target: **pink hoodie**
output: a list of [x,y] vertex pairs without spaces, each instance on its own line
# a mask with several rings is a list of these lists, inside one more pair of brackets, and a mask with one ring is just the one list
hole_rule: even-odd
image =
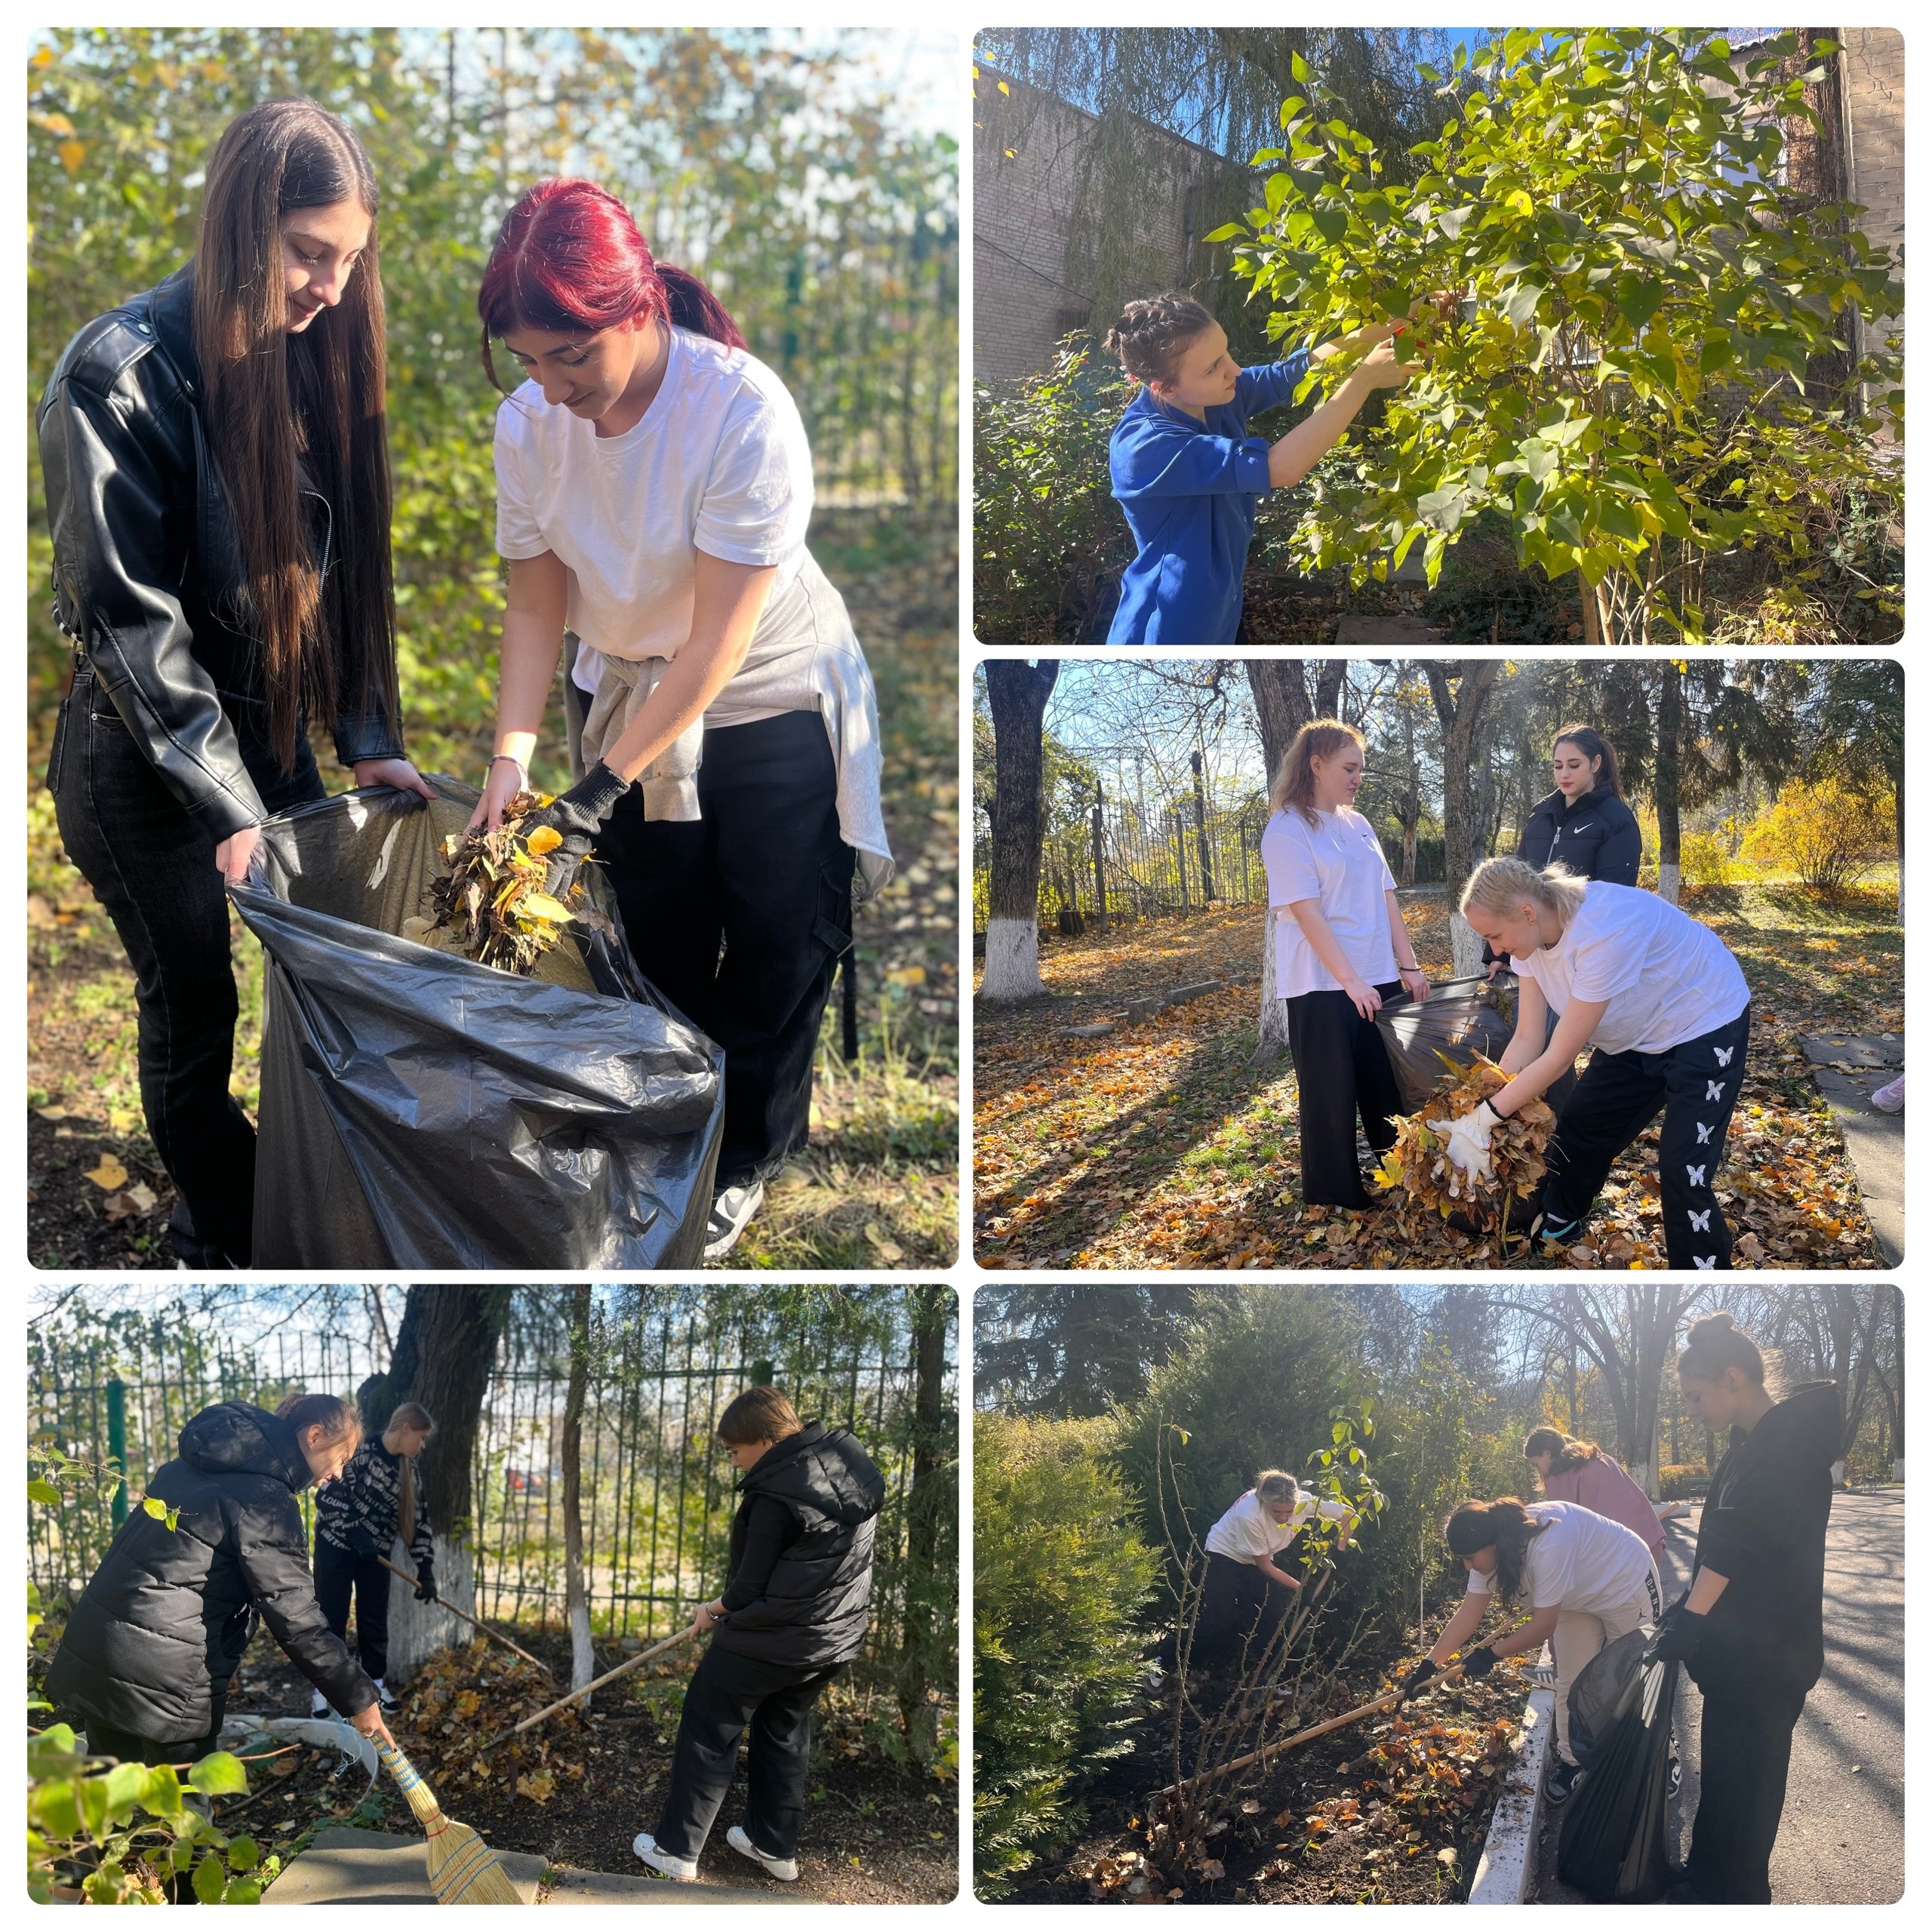
[[1665,1536],[1655,1509],[1638,1486],[1612,1457],[1601,1454],[1575,1468],[1546,1478],[1543,1486],[1548,1500],[1578,1504],[1632,1530],[1647,1544],[1654,1560],[1660,1560]]

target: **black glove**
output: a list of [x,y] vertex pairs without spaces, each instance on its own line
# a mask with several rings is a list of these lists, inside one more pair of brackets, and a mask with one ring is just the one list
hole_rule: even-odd
[[1398,1687],[1401,1697],[1404,1699],[1412,1697],[1426,1684],[1438,1674],[1438,1666],[1426,1657],[1401,1681]]
[[1487,1676],[1497,1666],[1500,1660],[1493,1647],[1485,1645],[1475,1647],[1463,1654],[1462,1666],[1465,1681],[1476,1681]]
[[361,1524],[352,1522],[346,1529],[350,1549],[355,1554],[366,1558],[377,1556],[383,1553],[383,1546],[379,1545],[372,1533]]
[[1646,1654],[1647,1660],[1673,1660],[1689,1663],[1696,1657],[1708,1624],[1706,1615],[1690,1611],[1681,1601],[1671,1607],[1660,1621]]
[[414,1593],[416,1600],[433,1604],[439,1600],[436,1583],[432,1564],[426,1561],[419,1566],[417,1573],[417,1584]]
[[564,843],[552,854],[545,890],[555,897],[569,888],[583,859],[590,854],[597,833],[629,788],[629,783],[601,759],[581,780],[546,806],[537,808],[525,818],[519,829],[526,841],[531,832],[546,826],[558,832]]

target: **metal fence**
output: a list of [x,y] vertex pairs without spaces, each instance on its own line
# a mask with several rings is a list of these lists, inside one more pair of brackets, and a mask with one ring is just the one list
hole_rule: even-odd
[[[885,1474],[888,1497],[877,1524],[872,1647],[888,1654],[897,1646],[903,1617],[902,1575],[915,1415],[913,1341],[901,1323],[867,1342],[799,1324],[764,1360],[749,1354],[743,1331],[718,1333],[695,1316],[664,1314],[615,1319],[600,1305],[582,1431],[581,1491],[587,1590],[593,1626],[600,1635],[652,1636],[681,1626],[692,1601],[724,1584],[733,1473],[715,1451],[714,1426],[724,1404],[753,1380],[774,1382],[805,1416],[851,1427]],[[351,1393],[378,1365],[361,1338],[310,1330],[285,1330],[254,1341],[175,1321],[120,1323],[109,1336],[61,1328],[29,1334],[28,1432],[91,1463],[118,1463],[130,1482],[112,1497],[74,1497],[29,1513],[28,1572],[45,1593],[74,1592],[85,1585],[149,1474],[176,1453],[176,1438],[189,1417],[216,1401],[244,1399],[271,1408],[292,1390]],[[488,1387],[472,1466],[477,1607],[485,1617],[562,1626],[565,1612],[560,1438],[568,1377],[568,1337],[555,1300],[518,1291]],[[305,1522],[312,1527],[312,1490],[301,1494]]]

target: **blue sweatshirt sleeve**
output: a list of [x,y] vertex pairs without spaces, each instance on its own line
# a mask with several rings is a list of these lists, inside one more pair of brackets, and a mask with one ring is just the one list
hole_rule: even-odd
[[1124,502],[1149,497],[1229,493],[1264,494],[1271,488],[1268,468],[1269,444],[1264,438],[1225,438],[1143,420],[1123,425],[1114,438],[1110,460],[1114,497]]
[[1311,352],[1298,349],[1277,364],[1244,368],[1237,378],[1235,406],[1244,420],[1263,411],[1290,402],[1310,365]]

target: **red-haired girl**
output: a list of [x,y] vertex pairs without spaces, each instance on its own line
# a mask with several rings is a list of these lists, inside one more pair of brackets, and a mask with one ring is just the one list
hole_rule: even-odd
[[573,681],[589,700],[581,737],[586,775],[547,811],[571,859],[594,851],[608,870],[630,946],[644,973],[726,1053],[726,1113],[706,1255],[727,1253],[761,1204],[764,1183],[807,1137],[815,1041],[838,958],[849,947],[856,854],[862,899],[883,887],[892,869],[878,804],[880,755],[873,686],[842,601],[805,548],[813,494],[811,454],[797,408],[778,377],[753,356],[717,298],[689,273],[657,263],[623,204],[589,181],[555,179],[529,189],[503,222],[478,293],[485,368],[500,341],[528,379],[499,408],[496,437],[499,549],[509,564],[495,752],[475,823],[494,822],[523,785],[565,632],[577,640]]

